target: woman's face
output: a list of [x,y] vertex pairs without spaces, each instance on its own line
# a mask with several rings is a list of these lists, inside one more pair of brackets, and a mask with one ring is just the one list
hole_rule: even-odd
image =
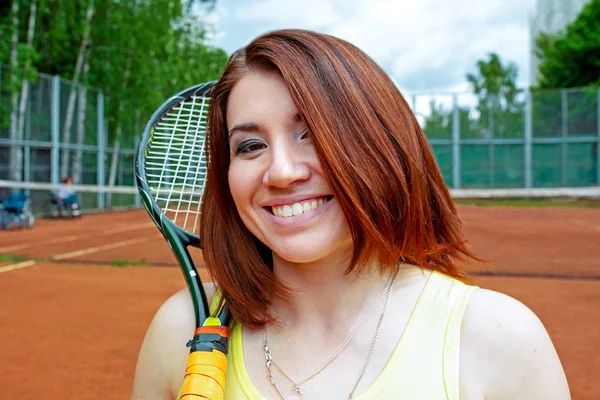
[[352,246],[351,237],[339,205],[321,169],[310,135],[296,108],[282,77],[276,72],[249,72],[233,87],[228,100],[226,120],[229,134],[230,164],[228,175],[230,190],[240,216],[247,228],[262,242],[281,258],[293,263],[309,263],[331,256],[346,257]]

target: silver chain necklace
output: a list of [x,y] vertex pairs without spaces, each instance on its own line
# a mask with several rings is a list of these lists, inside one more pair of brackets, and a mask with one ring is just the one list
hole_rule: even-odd
[[282,374],[288,380],[292,383],[295,392],[300,396],[303,395],[299,387],[320,373],[336,359],[347,347],[353,339],[355,335],[370,318],[374,312],[379,306],[387,292],[387,297],[383,311],[379,319],[370,349],[366,360],[362,368],[359,376],[352,390],[349,395],[348,399],[351,400],[355,391],[365,372],[370,362],[379,334],[382,321],[385,315],[390,302],[392,290],[397,273],[390,278],[378,300],[358,326],[353,330],[346,341],[330,359],[320,368],[303,380],[296,382],[289,377],[274,360],[267,340],[267,330],[265,325],[263,332],[263,344],[267,376],[270,382],[278,394],[281,400],[286,400],[276,383],[273,374],[273,366],[275,366]]
[[[267,346],[265,353],[265,358],[267,358],[267,351],[270,356],[270,363],[278,369],[293,385],[295,392],[301,395],[300,385],[301,385],[317,375],[337,358],[345,349],[350,343],[355,335],[370,318],[374,312],[379,307],[389,288],[391,277],[384,289],[379,297],[378,301],[374,305],[356,328],[351,332],[346,341],[338,350],[323,366],[307,377],[297,382],[290,378],[276,362],[273,358],[267,344],[267,330],[265,325],[263,332],[263,346]],[[268,376],[271,378],[272,373]],[[268,375],[269,371],[267,371]]]

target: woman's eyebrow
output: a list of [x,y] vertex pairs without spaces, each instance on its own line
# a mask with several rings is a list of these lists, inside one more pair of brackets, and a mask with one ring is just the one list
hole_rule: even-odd
[[[234,133],[238,131],[247,132],[256,132],[262,130],[259,124],[251,122],[243,123],[234,125],[228,132],[228,137],[231,137]],[[292,117],[293,122],[296,123],[300,122],[304,122],[302,117],[299,113],[295,113]]]
[[252,131],[258,131],[260,130],[260,126],[258,124],[254,123],[240,123],[242,124],[237,124],[229,130],[229,134],[228,137],[231,137],[233,133],[237,132],[238,131],[243,131],[247,132]]

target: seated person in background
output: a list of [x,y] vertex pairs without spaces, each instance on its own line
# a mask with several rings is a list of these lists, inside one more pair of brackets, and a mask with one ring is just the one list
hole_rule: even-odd
[[[67,209],[74,216],[80,215],[79,205],[75,190],[69,187],[65,186],[53,193],[53,196],[51,200],[53,204],[57,206],[59,215],[64,215]],[[63,180],[63,184],[69,185],[73,185],[73,179],[70,175]]]

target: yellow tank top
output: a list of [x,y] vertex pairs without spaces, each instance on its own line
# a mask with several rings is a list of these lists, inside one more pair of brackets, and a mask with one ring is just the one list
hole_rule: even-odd
[[[378,378],[362,393],[358,396],[356,400],[391,400],[403,399],[420,400],[459,400],[459,349],[461,324],[468,301],[476,286],[470,286],[440,273],[434,272],[429,277],[412,312],[404,332],[389,360]],[[242,329],[240,324],[234,323],[231,330],[230,349],[228,356],[227,378],[225,390],[225,400],[264,400],[253,385],[246,370],[243,354]]]

